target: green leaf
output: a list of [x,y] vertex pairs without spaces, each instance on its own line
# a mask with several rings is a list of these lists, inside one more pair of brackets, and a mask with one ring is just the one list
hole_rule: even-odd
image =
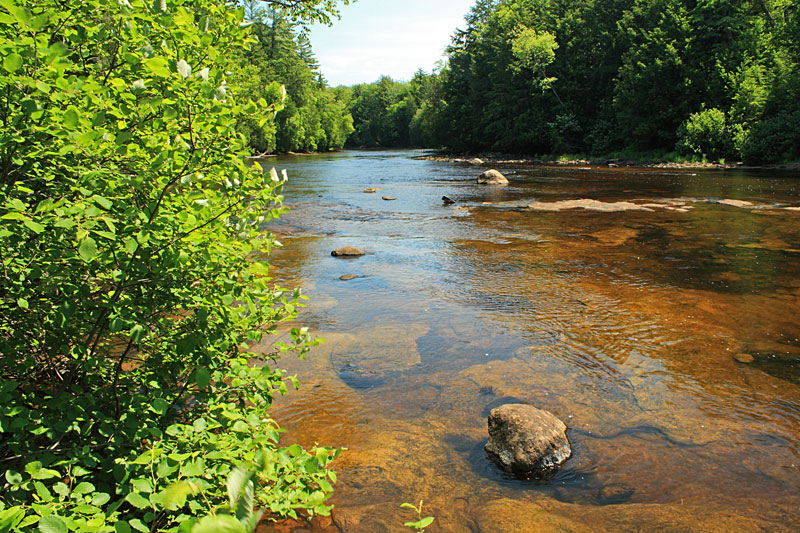
[[133,492],[126,496],[125,500],[133,506],[139,509],[151,508],[150,502],[141,495],[137,493]]
[[144,60],[145,67],[151,72],[155,75],[161,77],[168,77],[170,73],[167,60],[162,57],[158,56]]
[[420,529],[421,528],[425,528],[429,526],[436,519],[433,517],[426,517],[416,523]]
[[115,533],[132,533],[131,527],[130,526],[127,522],[123,521],[117,521],[114,526]]
[[132,527],[138,531],[140,531],[143,533],[148,533],[150,532],[150,528],[145,525],[140,519],[133,519],[128,522]]
[[23,220],[23,224],[35,233],[40,234],[44,231],[45,227],[41,224],[31,220],[27,219]]
[[92,237],[86,236],[81,242],[79,246],[79,253],[82,259],[87,263],[93,260],[97,255],[98,251],[96,241]]
[[204,389],[209,386],[210,382],[211,374],[209,370],[202,367],[198,367],[195,371],[195,381],[197,385],[200,389]]
[[23,309],[27,309],[29,308],[29,304],[27,300],[23,298],[18,298],[17,301],[18,306]]
[[39,529],[40,533],[68,533],[68,529],[66,524],[60,517],[53,515],[43,516],[39,521]]
[[73,130],[77,128],[79,120],[79,116],[77,110],[74,106],[69,106],[67,110],[63,113],[62,122],[63,127],[69,130]]
[[21,484],[23,480],[23,476],[19,473],[15,471],[11,470],[7,470],[5,473],[5,477],[8,482],[12,485],[16,485]]
[[12,52],[3,59],[3,68],[7,71],[11,73],[15,72],[22,67],[23,61],[22,57],[18,54]]
[[133,341],[138,343],[145,337],[146,331],[144,327],[140,324],[136,324],[131,328],[129,333],[130,337]]
[[184,506],[187,497],[194,492],[190,484],[184,481],[181,481],[174,483],[161,493],[161,499],[163,504],[167,509],[176,510]]
[[160,415],[164,415],[168,411],[170,404],[165,400],[161,398],[156,398],[152,403],[152,407],[153,411]]
[[95,487],[92,483],[86,482],[81,482],[76,486],[72,489],[73,494],[80,495],[89,494],[95,491]]
[[185,60],[181,59],[176,65],[178,73],[185,79],[190,77],[192,72],[192,68]]
[[7,533],[15,529],[25,517],[26,513],[21,507],[17,506],[0,511],[0,533]]

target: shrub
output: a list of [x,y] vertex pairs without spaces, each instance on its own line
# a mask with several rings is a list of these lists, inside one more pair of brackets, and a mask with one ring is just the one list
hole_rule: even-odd
[[249,347],[295,315],[302,295],[272,285],[265,257],[276,241],[261,225],[283,213],[280,194],[285,177],[243,163],[243,138],[233,129],[238,120],[270,120],[280,102],[252,102],[225,78],[231,51],[248,43],[241,10],[214,0],[88,0],[66,3],[56,0],[1,1],[0,6],[0,107],[3,119],[0,152],[0,461],[5,469],[0,505],[0,530],[83,531],[170,531],[191,529],[191,516],[206,514],[227,500],[224,483],[240,463],[260,462],[252,497],[273,515],[296,516],[298,512],[327,513],[326,501],[336,476],[326,470],[336,451],[278,446],[279,428],[266,413],[275,394],[284,394],[294,381],[272,365],[283,353],[301,353],[314,343],[306,330],[292,329],[290,342],[258,360]]
[[725,113],[717,109],[709,109],[691,115],[678,130],[677,150],[684,155],[695,155],[714,160],[731,156],[733,151],[733,137],[731,131],[728,127]]
[[775,116],[763,119],[755,123],[738,142],[741,144],[744,161],[752,164],[769,163],[796,160],[800,159],[800,111],[792,112],[784,111]]

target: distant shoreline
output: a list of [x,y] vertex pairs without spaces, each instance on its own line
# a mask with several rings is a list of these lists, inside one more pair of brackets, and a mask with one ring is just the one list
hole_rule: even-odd
[[793,170],[800,171],[800,162],[785,163],[768,165],[748,165],[741,162],[729,163],[703,162],[673,162],[643,159],[627,158],[559,159],[525,156],[517,156],[501,154],[483,154],[476,156],[472,156],[464,154],[449,154],[445,152],[438,152],[427,155],[421,155],[415,159],[424,160],[463,163],[468,163],[476,165],[501,164],[527,164],[543,166],[562,166],[566,167],[583,166],[615,168],[635,167],[644,168],[678,169],[727,170],[737,169],[744,170]]

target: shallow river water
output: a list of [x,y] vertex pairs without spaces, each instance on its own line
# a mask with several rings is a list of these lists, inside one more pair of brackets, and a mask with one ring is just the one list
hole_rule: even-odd
[[[267,159],[262,164],[287,169],[291,180],[284,193],[292,212],[268,228],[285,244],[271,256],[273,277],[284,286],[300,286],[310,300],[299,321],[327,341],[302,361],[285,359],[280,363],[301,379],[302,389],[277,400],[272,414],[287,431],[284,442],[347,447],[335,464],[338,476],[333,517],[305,524],[268,526],[262,531],[401,531],[414,514],[398,505],[424,499],[424,514],[437,517],[428,531],[483,532],[664,530],[669,531],[797,531],[800,527],[800,177],[798,173],[556,167],[497,165],[512,180],[509,187],[480,186],[474,179],[485,167],[416,159],[420,152],[390,151]],[[492,407],[511,402],[527,403],[552,412],[566,423],[574,455],[557,474],[548,480],[522,481],[506,475],[485,457],[486,417]],[[368,255],[355,259],[334,259],[329,252],[346,244],[362,248]],[[443,194],[458,202],[443,206]]]

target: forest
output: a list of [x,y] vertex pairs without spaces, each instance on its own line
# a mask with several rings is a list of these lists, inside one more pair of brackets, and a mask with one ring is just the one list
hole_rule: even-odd
[[456,30],[443,65],[430,75],[420,71],[407,83],[384,78],[375,83],[342,89],[356,129],[347,146],[410,146],[447,149],[463,152],[493,152],[527,154],[651,155],[657,159],[673,152],[689,158],[740,160],[755,164],[800,159],[800,8],[791,0],[595,0],[577,3],[558,0],[479,0],[467,15],[464,28]]

